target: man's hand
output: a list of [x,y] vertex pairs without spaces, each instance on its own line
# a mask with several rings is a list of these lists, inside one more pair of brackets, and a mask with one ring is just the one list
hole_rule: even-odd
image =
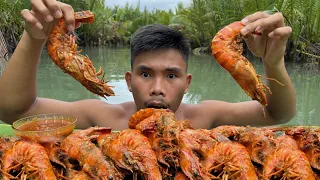
[[[283,61],[287,41],[292,31],[291,27],[285,26],[283,17],[281,13],[278,13],[271,15],[262,12],[258,12],[248,16],[241,21],[246,26],[240,31],[245,37],[246,42],[250,50],[257,56],[262,58],[265,64],[270,67],[279,65],[280,62]],[[251,34],[255,32],[256,33],[261,33],[262,35]]]
[[[70,5],[59,2],[55,0],[31,0],[31,4],[32,8],[31,10],[25,9],[21,11],[21,13],[25,21],[25,29],[32,38],[39,40],[45,40],[48,36],[52,28],[55,24],[58,18],[64,17],[67,27],[69,31],[73,31],[75,29],[74,10]],[[77,24],[77,27],[81,25]]]

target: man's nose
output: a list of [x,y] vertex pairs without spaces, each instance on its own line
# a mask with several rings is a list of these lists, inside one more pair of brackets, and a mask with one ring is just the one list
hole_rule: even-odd
[[152,86],[150,90],[150,96],[164,96],[166,95],[164,87],[164,83],[162,79],[161,78],[158,78],[154,79],[154,80],[152,84]]

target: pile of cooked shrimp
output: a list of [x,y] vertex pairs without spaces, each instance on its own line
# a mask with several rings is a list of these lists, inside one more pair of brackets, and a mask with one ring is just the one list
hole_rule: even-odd
[[146,108],[133,114],[128,123],[130,129],[123,130],[119,132],[112,132],[110,128],[102,127],[93,127],[83,130],[77,130],[63,139],[41,144],[28,140],[13,137],[1,138],[0,148],[1,156],[1,169],[2,179],[79,179],[83,180],[90,179],[148,179],[152,180],[159,179],[249,179],[318,179],[320,167],[319,146],[320,129],[300,126],[292,127],[269,127],[261,128],[237,126],[220,126],[211,130],[193,128],[188,120],[177,120],[173,112],[166,109]]

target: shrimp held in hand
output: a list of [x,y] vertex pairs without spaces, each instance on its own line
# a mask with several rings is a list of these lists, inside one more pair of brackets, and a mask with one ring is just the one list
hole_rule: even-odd
[[[97,72],[89,58],[87,56],[81,55],[77,49],[77,45],[75,42],[76,37],[72,35],[69,35],[63,17],[58,22],[53,28],[49,36],[47,43],[48,54],[56,65],[60,67],[64,72],[69,74],[78,81],[90,91],[102,97],[109,96],[113,96],[114,92],[112,91],[111,86],[107,85],[103,76],[100,80],[97,76],[104,74],[101,67],[98,72]],[[84,11],[75,13],[75,21],[83,23],[94,23],[94,15],[89,11]]]
[[[258,75],[252,65],[242,54],[243,49],[241,45],[241,37],[240,30],[245,26],[239,21],[230,24],[219,31],[213,39],[211,48],[212,50],[212,54],[219,64],[232,75],[232,76],[241,87],[252,99],[257,101],[264,106],[267,106],[268,104],[266,96],[266,91],[269,91],[271,95],[270,89],[261,81],[261,75]],[[267,78],[273,80],[277,82],[275,79]],[[279,81],[278,83],[282,85]]]

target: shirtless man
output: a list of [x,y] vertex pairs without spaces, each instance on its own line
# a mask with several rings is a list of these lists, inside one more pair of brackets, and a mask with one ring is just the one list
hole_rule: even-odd
[[[127,122],[131,115],[141,108],[151,107],[168,108],[174,111],[178,119],[187,119],[191,120],[195,128],[211,128],[221,125],[272,125],[289,122],[296,114],[296,98],[293,86],[284,64],[284,56],[287,40],[293,30],[289,27],[285,26],[283,17],[281,13],[269,15],[262,12],[258,12],[248,16],[241,21],[247,25],[242,30],[242,34],[246,36],[246,41],[252,52],[263,60],[266,76],[282,82],[284,87],[272,81],[267,82],[273,94],[266,96],[269,104],[265,109],[266,119],[263,115],[262,106],[256,101],[234,103],[212,100],[203,101],[198,104],[186,104],[181,102],[184,95],[188,90],[192,78],[192,74],[187,74],[188,42],[180,33],[163,26],[158,25],[143,27],[134,34],[131,42],[132,70],[124,75],[129,89],[133,93],[134,101],[115,105],[106,103],[100,100],[94,99],[83,100],[74,102],[66,102],[44,98],[37,98],[36,83],[36,74],[40,55],[49,33],[57,18],[63,17],[66,21],[68,29],[72,31],[81,24],[75,24],[73,8],[69,5],[53,0],[31,0],[32,10],[24,9],[21,13],[25,21],[25,31],[0,80],[0,120],[10,124],[19,118],[44,113],[59,113],[73,115],[78,119],[76,128],[87,128],[93,126],[99,126],[112,127],[115,131],[128,128]],[[262,36],[255,36],[250,33],[255,31],[262,32]],[[163,33],[154,33],[159,31]]]

